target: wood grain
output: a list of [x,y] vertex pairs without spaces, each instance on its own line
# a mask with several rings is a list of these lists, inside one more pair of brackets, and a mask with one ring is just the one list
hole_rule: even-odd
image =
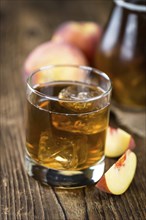
[[[76,190],[64,190],[43,186],[33,179],[27,176],[24,167],[25,131],[25,86],[22,78],[23,64],[29,52],[39,44],[49,39],[53,31],[58,24],[66,20],[92,20],[104,24],[110,11],[111,2],[106,0],[102,1],[97,0],[61,1],[57,0],[41,1],[13,1],[2,1],[0,11],[1,19],[0,60],[1,58],[0,74],[0,219],[3,220],[61,220],[103,220],[107,219],[142,220],[146,219],[146,208],[145,204],[146,189],[145,184],[146,180],[145,171],[145,161],[146,145],[144,139],[134,136],[137,144],[136,152],[138,159],[138,165],[136,175],[130,187],[126,193],[120,196],[115,196],[100,192],[94,186]],[[106,169],[116,160],[106,160]]]

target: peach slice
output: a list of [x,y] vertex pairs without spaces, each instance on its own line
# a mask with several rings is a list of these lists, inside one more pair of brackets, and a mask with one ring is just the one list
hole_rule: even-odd
[[136,171],[137,159],[135,153],[128,149],[120,158],[116,163],[112,165],[110,169],[104,174],[96,185],[96,187],[102,191],[116,195],[120,195],[124,193],[128,188],[134,177],[135,171]]
[[127,149],[133,149],[135,146],[135,142],[133,138],[130,134],[119,128],[116,128],[108,127],[107,132],[105,148],[105,156],[110,157],[118,157],[122,155]]

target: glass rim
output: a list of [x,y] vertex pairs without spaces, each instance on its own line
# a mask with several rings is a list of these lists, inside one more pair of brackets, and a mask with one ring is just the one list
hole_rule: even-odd
[[[71,102],[69,103],[76,102],[85,102],[94,101],[104,97],[110,93],[112,89],[112,85],[111,80],[106,73],[103,72],[93,67],[80,65],[64,64],[59,64],[55,65],[50,65],[41,67],[32,72],[28,77],[26,81],[26,83],[29,89],[34,93],[39,96],[40,96],[49,100],[56,101]],[[83,99],[74,100],[64,99],[60,99],[57,97],[49,96],[41,92],[40,92],[34,88],[32,86],[30,82],[33,76],[34,75],[40,71],[52,69],[57,67],[69,67],[78,68],[82,70],[94,71],[96,74],[102,77],[107,80],[108,80],[109,84],[109,88],[103,92],[103,93],[98,96],[92,97],[93,98],[89,98],[82,100]],[[56,80],[56,82],[59,82],[63,80],[61,80]],[[72,80],[72,82],[77,82],[79,81]],[[53,82],[52,80],[51,82]]]
[[119,6],[121,6],[127,9],[134,11],[142,12],[146,12],[146,5],[142,4],[144,5],[139,5],[135,3],[126,2],[123,0],[114,0],[115,3]]

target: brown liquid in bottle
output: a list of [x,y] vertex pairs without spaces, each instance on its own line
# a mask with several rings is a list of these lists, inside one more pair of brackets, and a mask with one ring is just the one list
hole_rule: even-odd
[[113,85],[113,98],[119,105],[127,107],[133,109],[142,109],[146,107],[146,5],[145,1],[122,1],[114,1],[114,5],[109,19],[102,36],[99,48],[98,48],[95,59],[95,66],[99,69],[107,73],[111,77]]

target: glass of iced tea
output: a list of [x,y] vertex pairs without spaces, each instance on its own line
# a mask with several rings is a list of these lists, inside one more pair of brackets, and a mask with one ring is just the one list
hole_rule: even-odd
[[27,109],[28,111],[26,131],[26,155],[25,164],[28,174],[38,180],[42,183],[56,187],[65,188],[72,188],[81,187],[95,183],[102,177],[104,170],[104,149],[107,129],[109,118],[109,112],[111,89],[111,83],[109,77],[104,73],[90,67],[67,65],[51,65],[46,67],[41,68],[30,75],[27,81]]

